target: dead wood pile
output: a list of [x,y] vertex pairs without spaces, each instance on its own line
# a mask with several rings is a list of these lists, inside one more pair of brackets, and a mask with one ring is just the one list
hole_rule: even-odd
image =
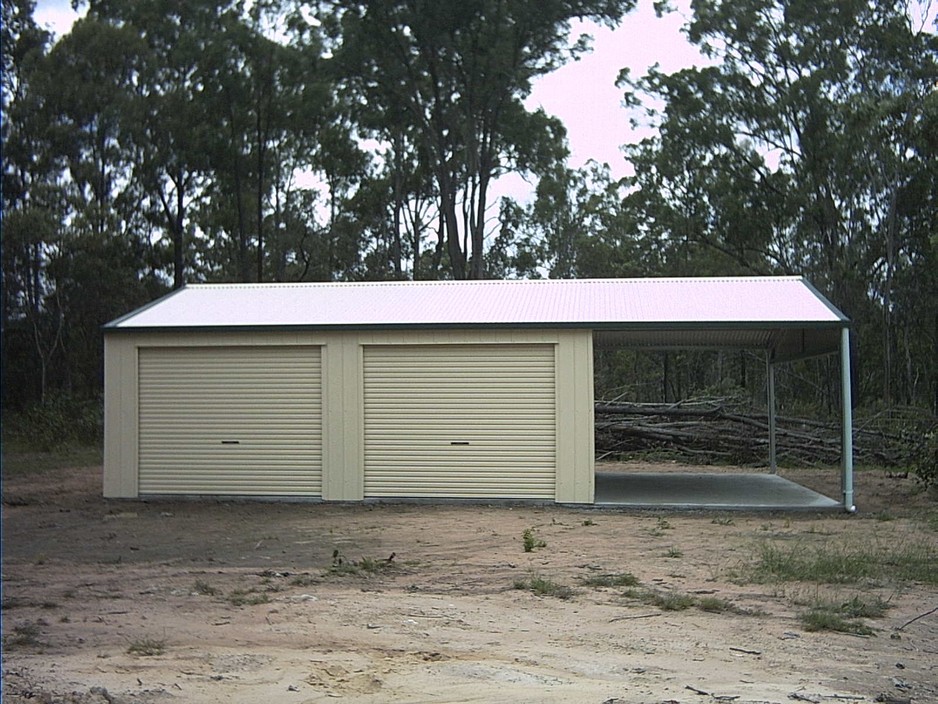
[[[754,410],[732,399],[706,399],[667,404],[608,402],[599,402],[595,404],[596,458],[605,459],[651,452],[665,452],[695,463],[766,464],[768,460],[769,426],[767,413]],[[923,433],[914,415],[893,413],[884,418],[882,414],[854,422],[854,457],[856,463],[907,468],[920,449]],[[820,421],[777,415],[776,420],[777,455],[779,463],[797,465],[822,465],[839,464],[841,456],[841,427],[839,421]]]

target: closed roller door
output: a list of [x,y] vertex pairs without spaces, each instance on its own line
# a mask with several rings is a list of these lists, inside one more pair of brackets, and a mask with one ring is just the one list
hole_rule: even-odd
[[321,356],[319,347],[269,347],[150,348],[139,351],[139,490],[141,494],[180,494],[321,496],[322,473]]
[[497,345],[441,346],[377,346],[364,349],[365,447],[364,493],[366,497],[425,497],[553,499],[555,495],[555,394],[554,349],[552,345]]

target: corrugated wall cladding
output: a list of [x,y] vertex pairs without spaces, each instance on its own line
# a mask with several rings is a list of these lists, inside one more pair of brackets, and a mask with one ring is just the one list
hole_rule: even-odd
[[322,496],[322,405],[321,352],[319,347],[248,347],[142,348],[139,352],[139,494],[181,494]]
[[504,498],[555,499],[556,464],[555,353],[553,344],[502,345],[370,346],[364,348],[364,493],[366,497]]

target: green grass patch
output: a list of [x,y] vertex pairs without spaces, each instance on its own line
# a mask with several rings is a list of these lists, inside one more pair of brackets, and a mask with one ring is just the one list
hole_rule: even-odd
[[27,621],[16,625],[3,637],[3,644],[6,649],[13,649],[21,647],[36,647],[42,645],[40,640],[41,626],[45,623],[41,621]]
[[670,591],[662,593],[653,593],[649,601],[649,603],[659,608],[663,611],[679,611],[688,609],[696,605],[696,599],[692,596],[678,592]]
[[728,600],[710,595],[700,597],[675,591],[660,592],[652,589],[628,589],[621,594],[624,598],[637,601],[643,604],[656,607],[664,611],[680,611],[694,608],[709,613],[729,613],[748,616],[764,615],[764,612],[748,610],[737,606]]
[[126,653],[141,656],[155,656],[165,653],[166,641],[162,639],[155,639],[147,637],[132,642],[128,647]]
[[363,575],[368,576],[386,572],[392,569],[394,565],[393,561],[394,553],[387,559],[364,557],[356,561],[347,559],[336,551],[333,554],[333,559],[332,563],[327,571],[327,574],[340,576],[357,575]]
[[524,552],[528,553],[532,552],[536,549],[546,547],[547,543],[537,537],[533,529],[534,528],[526,528],[523,532],[522,536]]
[[516,580],[513,585],[515,589],[529,591],[534,594],[540,596],[548,596],[566,600],[571,598],[577,593],[572,587],[555,582],[553,580],[537,575],[532,575],[529,579],[524,579]]
[[249,589],[245,590],[239,589],[235,589],[227,596],[227,601],[234,606],[249,606],[269,603],[270,597],[266,592],[262,592],[255,589]]
[[639,583],[638,579],[632,574],[627,572],[615,573],[592,575],[585,577],[581,577],[579,581],[585,586],[597,588],[606,587],[628,587],[637,586]]
[[220,594],[220,590],[210,584],[204,580],[198,579],[194,582],[193,590],[196,594],[208,596],[216,596]]
[[743,568],[740,575],[742,579],[758,583],[796,581],[824,584],[853,584],[866,581],[911,582],[938,584],[938,552],[927,541],[908,541],[893,543],[872,542],[861,545],[842,543],[827,543],[815,545],[801,544],[781,546],[766,541],[758,547],[753,563]]
[[100,446],[69,445],[61,446],[49,451],[43,451],[27,448],[21,441],[15,440],[11,442],[4,441],[3,454],[3,472],[6,477],[28,476],[66,468],[100,466],[103,461],[103,452]]
[[872,636],[877,631],[862,620],[866,618],[881,618],[889,608],[889,604],[878,597],[864,597],[856,596],[846,601],[818,601],[807,611],[800,615],[801,625],[807,631],[832,631],[836,633],[848,633],[860,636]]
[[705,596],[697,599],[695,606],[702,611],[710,613],[724,613],[736,611],[736,607],[730,601],[714,596]]

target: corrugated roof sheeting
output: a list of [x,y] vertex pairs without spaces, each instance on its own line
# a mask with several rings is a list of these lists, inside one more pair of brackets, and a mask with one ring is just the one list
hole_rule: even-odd
[[108,330],[133,330],[195,328],[310,327],[321,328],[489,326],[585,327],[603,329],[677,326],[683,328],[737,328],[817,326],[840,328],[847,320],[801,277],[737,277],[725,278],[478,281],[190,285],[107,325]]

